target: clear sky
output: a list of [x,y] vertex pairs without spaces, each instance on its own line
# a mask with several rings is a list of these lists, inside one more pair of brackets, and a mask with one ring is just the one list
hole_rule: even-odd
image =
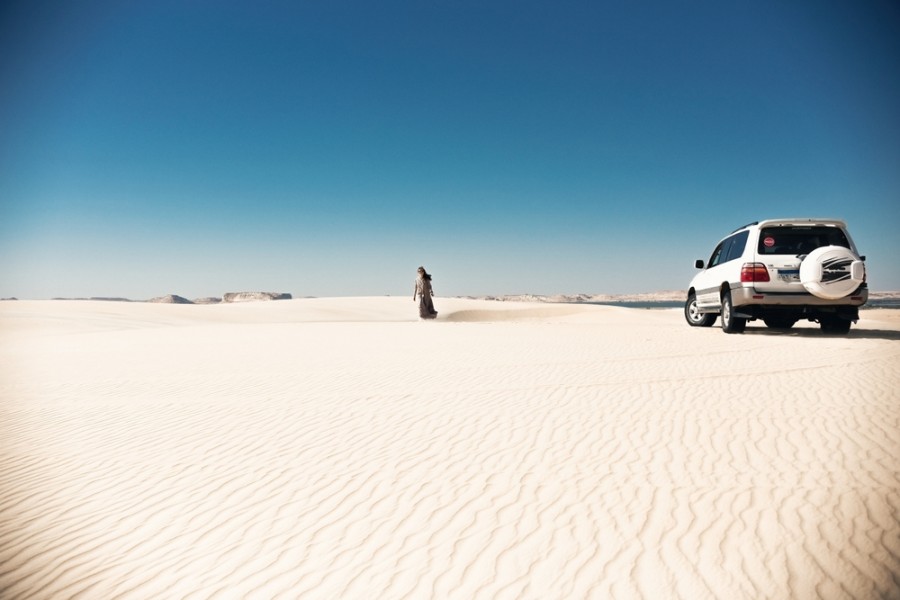
[[794,216],[844,218],[868,263],[871,289],[900,291],[900,4],[894,1],[560,1],[258,2],[137,0],[129,2],[0,1],[0,297],[121,296],[139,299],[171,293],[195,298],[245,290],[285,291],[298,296],[410,294],[418,265],[432,271],[438,295],[533,293],[623,293],[687,288],[695,258],[706,258],[719,237],[752,220]]

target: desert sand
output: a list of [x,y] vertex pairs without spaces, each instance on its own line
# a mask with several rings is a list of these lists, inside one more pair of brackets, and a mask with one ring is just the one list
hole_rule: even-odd
[[439,319],[421,323],[411,298],[303,299],[206,306],[168,304],[28,301],[0,303],[0,598],[686,598],[900,598],[900,334],[898,311],[867,310],[848,336],[823,336],[814,324],[800,324],[789,333],[774,333],[753,322],[743,336],[687,326],[680,311],[436,298]]

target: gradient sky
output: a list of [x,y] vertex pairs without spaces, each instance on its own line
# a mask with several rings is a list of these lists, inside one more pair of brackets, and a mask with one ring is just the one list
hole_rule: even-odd
[[428,2],[12,1],[0,2],[0,297],[121,296],[140,299],[172,293],[195,298],[245,290],[286,291],[298,296],[409,294],[419,264],[432,271],[438,295],[533,293],[623,293],[687,288],[695,258],[706,258],[719,238],[746,222],[777,217],[843,217],[868,263],[871,289],[900,291],[900,4],[892,1],[760,1]]

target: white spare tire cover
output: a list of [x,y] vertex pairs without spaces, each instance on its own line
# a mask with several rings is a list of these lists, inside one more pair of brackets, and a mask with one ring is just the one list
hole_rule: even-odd
[[843,298],[857,289],[864,280],[865,271],[863,262],[850,249],[840,246],[824,246],[812,251],[802,262],[800,266],[800,280],[807,291],[820,298],[833,300]]

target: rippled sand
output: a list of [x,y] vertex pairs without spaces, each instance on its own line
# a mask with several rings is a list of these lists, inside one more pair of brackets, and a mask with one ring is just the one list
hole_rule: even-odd
[[848,336],[823,336],[812,323],[778,334],[751,323],[744,336],[688,327],[679,311],[436,299],[439,320],[420,323],[410,298],[344,298],[207,306],[74,302],[12,302],[0,304],[0,598],[297,598],[900,598],[900,322],[897,311],[867,311]]

